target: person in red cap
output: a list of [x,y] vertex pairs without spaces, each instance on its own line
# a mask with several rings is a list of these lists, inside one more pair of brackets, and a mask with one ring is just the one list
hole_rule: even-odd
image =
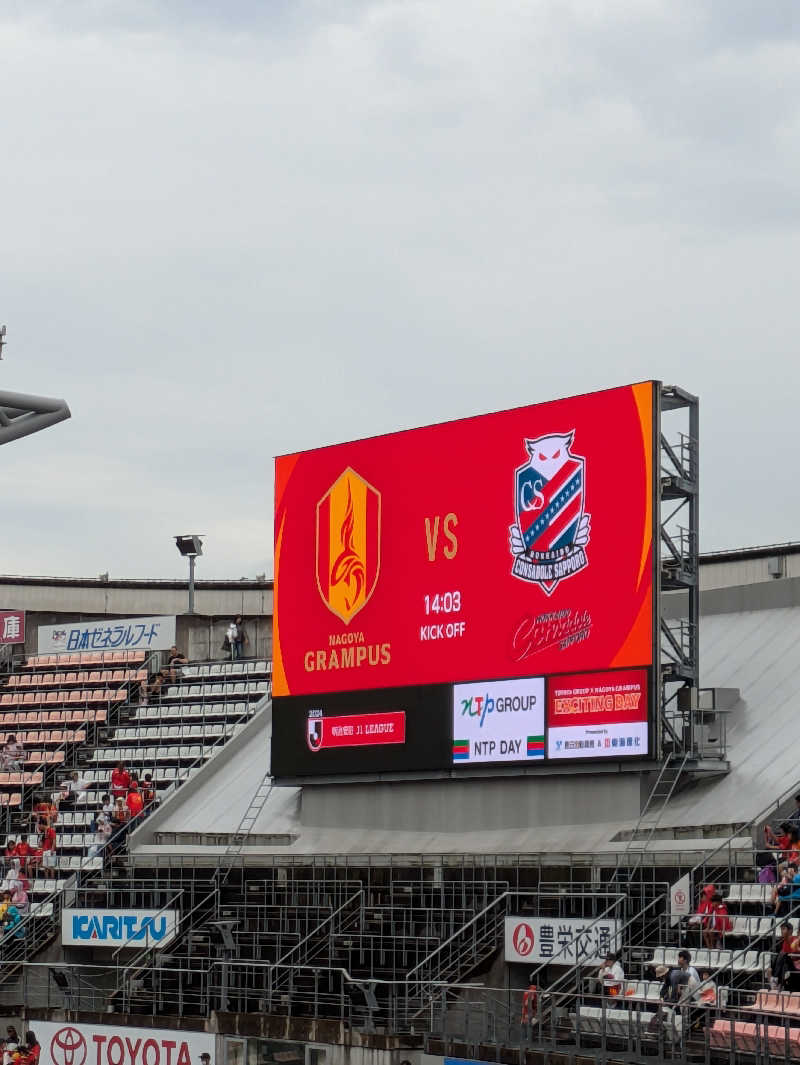
[[139,815],[142,811],[144,804],[142,796],[138,788],[138,782],[134,779],[131,784],[126,798],[126,802],[130,815],[131,821]]
[[712,884],[706,884],[701,890],[699,903],[696,912],[690,919],[689,924],[700,932],[700,940],[703,941],[705,932],[708,928],[713,926],[714,903],[711,901],[716,891],[716,886]]

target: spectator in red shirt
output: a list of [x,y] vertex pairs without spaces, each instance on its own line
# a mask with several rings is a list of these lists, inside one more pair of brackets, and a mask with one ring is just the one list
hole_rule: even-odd
[[144,805],[142,796],[138,789],[138,781],[131,781],[130,789],[127,795],[126,802],[130,815],[131,822],[142,813]]
[[56,873],[57,858],[56,851],[56,832],[54,826],[48,826],[43,832],[40,840],[42,853],[42,872],[44,877],[50,879],[55,877]]
[[111,792],[114,799],[120,798],[124,799],[130,787],[131,781],[130,775],[126,769],[123,762],[119,762],[111,775]]
[[706,926],[703,931],[703,938],[706,949],[710,950],[720,948],[724,945],[724,935],[732,931],[733,925],[729,912],[719,892],[715,892],[711,897],[712,908]]
[[712,898],[716,892],[716,887],[712,884],[706,884],[702,889],[700,895],[700,900],[696,911],[688,923],[699,930],[702,939],[704,939],[706,929],[712,924],[713,905]]
[[36,857],[36,852],[24,838],[19,840],[14,848],[13,855],[20,860],[21,869],[27,873],[29,873],[31,865]]

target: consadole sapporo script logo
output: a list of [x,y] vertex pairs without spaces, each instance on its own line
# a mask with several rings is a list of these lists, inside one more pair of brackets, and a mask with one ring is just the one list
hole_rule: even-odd
[[87,1046],[85,1038],[79,1030],[71,1026],[67,1026],[58,1030],[52,1037],[50,1045],[50,1055],[53,1065],[84,1065],[87,1055]]
[[365,606],[374,592],[380,570],[381,494],[349,466],[336,480],[317,504],[316,529],[316,576],[319,592],[327,607],[346,624]]
[[538,584],[549,596],[561,580],[573,575],[588,565],[586,550],[590,533],[590,515],[584,512],[585,484],[585,458],[571,452],[575,430],[566,433],[548,435],[524,441],[530,460],[515,470],[515,523],[510,526],[510,547],[514,560],[511,572],[516,578]]

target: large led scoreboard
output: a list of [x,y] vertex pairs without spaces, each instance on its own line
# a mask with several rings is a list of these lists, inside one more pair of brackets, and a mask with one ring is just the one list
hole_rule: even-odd
[[275,469],[275,569],[272,772],[277,779],[389,773],[533,768],[557,761],[642,758],[651,755],[654,669],[658,397],[657,382],[643,383],[279,457]]

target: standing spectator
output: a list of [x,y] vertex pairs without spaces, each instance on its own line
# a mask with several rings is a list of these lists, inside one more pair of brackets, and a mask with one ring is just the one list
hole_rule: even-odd
[[715,891],[711,898],[711,910],[705,927],[703,931],[703,940],[706,948],[710,950],[724,946],[724,935],[732,931],[733,925],[727,908],[720,893]]
[[137,817],[141,814],[144,806],[143,799],[138,787],[138,781],[132,780],[126,799],[126,803],[130,816],[131,825]]
[[713,909],[712,898],[717,890],[714,884],[705,884],[701,890],[699,903],[696,912],[689,918],[689,926],[699,930],[701,942],[706,930],[711,922],[711,916]]
[[32,848],[26,839],[22,838],[15,845],[13,855],[20,860],[20,868],[26,875],[30,875],[32,866],[35,864],[36,853],[34,848]]
[[24,1055],[21,1061],[21,1065],[38,1065],[41,1052],[41,1048],[33,1031],[28,1030],[25,1036]]
[[57,861],[56,846],[56,830],[52,825],[45,829],[41,836],[40,843],[42,854],[42,870],[43,876],[47,879],[53,879],[56,874]]
[[177,667],[188,664],[188,658],[179,651],[174,644],[170,649],[167,656],[167,664],[169,668],[169,679],[172,684],[176,683],[180,671]]
[[110,782],[111,794],[115,801],[120,798],[124,799],[130,787],[131,778],[123,762],[119,762],[112,772]]
[[17,909],[20,914],[27,914],[29,911],[29,898],[24,881],[17,880],[11,894],[11,902]]
[[58,807],[45,795],[39,795],[33,807],[32,814],[32,830],[38,834],[40,832],[50,825],[56,823],[58,814]]
[[110,839],[111,846],[110,849],[112,854],[116,853],[124,847],[125,843],[127,828],[130,815],[125,799],[120,795],[116,799],[112,817],[112,835]]
[[237,615],[234,619],[235,632],[234,633],[232,658],[239,659],[245,657],[245,647],[250,643],[245,629],[242,615]]

